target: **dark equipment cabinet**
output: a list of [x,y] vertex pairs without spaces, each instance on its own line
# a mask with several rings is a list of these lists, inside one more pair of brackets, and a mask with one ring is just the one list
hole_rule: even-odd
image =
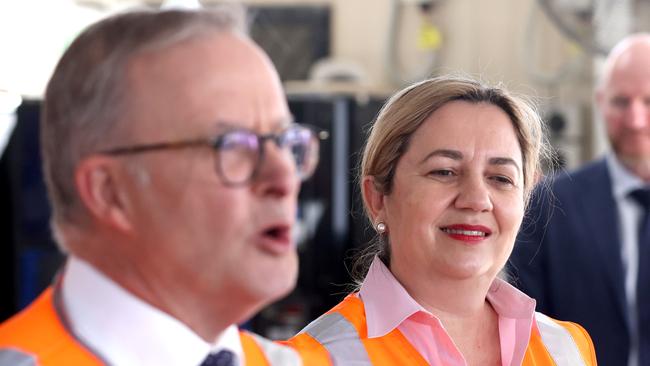
[[52,238],[49,225],[50,209],[46,196],[41,169],[41,163],[38,138],[40,109],[40,100],[25,100],[16,111],[17,122],[6,149],[0,160],[0,221],[2,226],[0,244],[0,289],[3,295],[0,299],[0,319],[5,319],[31,302],[51,282],[53,275],[63,262],[63,256],[58,250]]

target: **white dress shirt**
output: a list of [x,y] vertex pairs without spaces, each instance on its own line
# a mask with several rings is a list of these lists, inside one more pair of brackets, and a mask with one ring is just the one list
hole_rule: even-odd
[[620,230],[621,255],[625,279],[625,289],[631,332],[631,345],[628,366],[638,366],[638,336],[636,296],[638,269],[638,236],[640,220],[643,214],[643,210],[629,195],[633,190],[646,187],[645,182],[625,168],[618,160],[615,155],[610,153],[606,159],[612,185],[612,193],[616,203]]
[[229,327],[212,343],[206,342],[183,323],[131,294],[86,262],[71,256],[66,263],[62,279],[62,310],[74,334],[91,350],[111,365],[168,366],[198,366],[209,353],[227,349],[235,354],[235,365],[244,365],[243,351],[237,327],[233,325]]

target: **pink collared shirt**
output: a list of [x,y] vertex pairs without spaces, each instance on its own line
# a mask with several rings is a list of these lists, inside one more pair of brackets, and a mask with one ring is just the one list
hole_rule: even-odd
[[[466,366],[466,361],[438,319],[416,302],[396,279],[379,258],[374,258],[360,291],[360,296],[364,303],[369,338],[379,337],[388,333],[397,327],[407,339],[430,365]],[[534,315],[535,301],[501,279],[495,279],[488,292],[487,299],[497,313],[501,348],[502,366],[521,365],[529,342]]]

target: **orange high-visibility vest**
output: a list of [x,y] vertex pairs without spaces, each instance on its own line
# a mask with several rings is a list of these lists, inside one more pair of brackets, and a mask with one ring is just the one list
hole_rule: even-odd
[[[29,307],[0,325],[0,366],[30,365],[49,366],[83,366],[106,365],[109,364],[79,340],[68,330],[55,305],[53,290],[49,288],[34,301]],[[310,354],[306,352],[298,352],[250,333],[240,331],[240,338],[245,356],[246,366],[291,365],[319,365],[309,361]]]
[[[355,293],[348,296],[331,310],[313,322],[297,335],[285,343],[299,350],[324,357],[328,354],[334,365],[373,365],[377,366],[392,365],[415,365],[428,366],[427,362],[397,328],[382,337],[368,338],[365,314],[363,302]],[[593,344],[589,336],[583,328],[574,323],[557,321],[536,312],[537,327],[533,331],[522,364],[524,366],[538,366],[555,365],[562,366],[597,365]]]

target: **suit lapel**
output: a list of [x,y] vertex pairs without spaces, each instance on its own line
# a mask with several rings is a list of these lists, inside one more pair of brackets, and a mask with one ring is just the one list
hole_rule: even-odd
[[578,186],[583,192],[578,195],[584,208],[585,217],[595,249],[596,258],[590,258],[586,252],[585,260],[596,260],[597,265],[601,265],[609,283],[614,291],[620,312],[629,328],[629,320],[627,312],[626,298],[624,286],[624,274],[621,257],[620,228],[616,203],[613,197],[611,181],[605,160],[601,160],[591,167],[592,172],[581,176],[581,181],[577,181]]

